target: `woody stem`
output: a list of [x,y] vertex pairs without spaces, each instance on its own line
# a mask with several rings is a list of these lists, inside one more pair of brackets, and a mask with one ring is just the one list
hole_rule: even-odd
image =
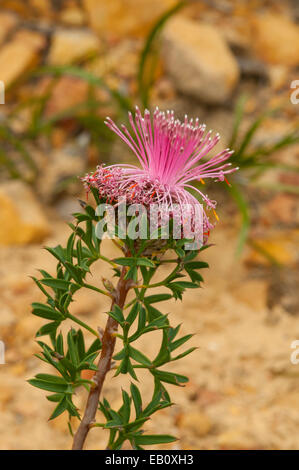
[[[98,407],[99,399],[105,378],[111,367],[111,362],[114,351],[116,340],[115,334],[118,328],[118,324],[110,315],[107,321],[102,340],[102,348],[97,371],[93,379],[95,385],[90,390],[83,417],[74,437],[72,449],[75,450],[82,450],[90,428],[95,418]],[[117,305],[121,308],[123,308],[128,291],[130,287],[130,283],[125,278],[126,270],[125,266],[122,270],[114,295],[111,306],[111,311],[114,305]]]

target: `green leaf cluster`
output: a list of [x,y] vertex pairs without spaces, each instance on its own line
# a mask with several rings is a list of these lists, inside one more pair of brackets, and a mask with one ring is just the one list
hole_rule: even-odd
[[[133,381],[129,391],[122,390],[123,405],[117,410],[113,410],[105,397],[99,404],[99,408],[106,420],[105,423],[95,423],[94,426],[109,430],[109,448],[118,449],[122,447],[124,441],[128,440],[134,449],[140,449],[144,446],[173,441],[174,437],[166,435],[147,435],[142,428],[154,413],[172,404],[166,386],[183,386],[188,381],[187,377],[167,369],[167,365],[184,357],[194,351],[194,347],[181,349],[193,335],[179,336],[180,325],[173,327],[170,322],[168,313],[164,313],[159,309],[162,302],[181,299],[187,289],[199,288],[203,280],[201,270],[208,267],[207,263],[197,260],[198,253],[207,247],[196,250],[187,250],[186,245],[191,240],[162,239],[162,230],[157,231],[157,241],[163,241],[163,249],[146,253],[149,247],[150,240],[118,240],[117,243],[123,252],[123,256],[110,260],[101,253],[101,241],[97,239],[95,226],[99,219],[92,205],[81,203],[83,211],[74,214],[75,224],[70,224],[71,234],[64,248],[60,245],[46,250],[57,260],[55,275],[40,269],[42,277],[33,279],[45,297],[44,302],[33,302],[32,313],[46,321],[36,334],[37,338],[48,336],[49,342],[37,340],[42,352],[36,356],[54,368],[54,374],[39,374],[28,382],[34,386],[52,393],[47,398],[56,405],[50,419],[54,419],[64,412],[80,419],[80,415],[73,401],[73,396],[77,388],[84,386],[88,392],[94,386],[93,381],[82,379],[82,370],[98,370],[95,362],[101,350],[101,334],[92,326],[72,314],[72,305],[76,292],[80,289],[90,289],[113,298],[113,285],[105,290],[87,282],[87,278],[93,263],[100,260],[109,264],[115,277],[122,274],[134,293],[133,299],[122,308],[113,301],[113,307],[107,313],[119,326],[117,336],[120,347],[113,358],[115,375],[126,374],[130,375]],[[151,401],[144,407],[142,403],[141,392],[137,386],[139,369],[147,370],[153,381],[153,393]],[[160,333],[161,343],[158,351],[154,357],[148,357],[140,348],[138,339],[154,331]],[[161,281],[154,283],[153,279],[160,268],[166,264],[174,266],[171,272]],[[71,328],[65,336],[59,330],[62,323],[68,319],[80,325],[80,329]],[[96,190],[91,188],[96,204],[102,203]],[[86,333],[93,336],[93,342],[86,348]],[[166,292],[154,291],[159,287],[164,287]],[[167,257],[167,253],[175,255],[171,258]]]

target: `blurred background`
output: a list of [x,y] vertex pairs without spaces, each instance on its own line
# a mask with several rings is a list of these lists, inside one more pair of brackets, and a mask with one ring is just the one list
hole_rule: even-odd
[[[180,119],[187,113],[221,134],[218,151],[228,146],[236,150],[231,160],[241,169],[230,179],[231,187],[224,183],[205,185],[209,196],[218,201],[219,222],[211,237],[212,247],[203,253],[211,268],[205,273],[205,287],[168,306],[173,324],[183,323],[182,332],[195,333],[191,343],[200,349],[175,364],[174,370],[190,376],[188,387],[171,390],[176,406],[160,412],[148,426],[152,431],[178,435],[179,441],[171,448],[186,449],[299,449],[299,366],[290,363],[291,343],[299,338],[299,251],[298,163],[299,57],[299,3],[295,0],[215,0],[211,1],[141,0],[0,0],[0,80],[5,84],[5,104],[0,104],[0,339],[6,345],[5,364],[0,365],[0,449],[61,449],[70,447],[66,416],[47,422],[52,406],[45,398],[45,394],[27,384],[26,380],[46,368],[34,355],[38,349],[33,336],[43,321],[31,315],[30,303],[42,299],[30,277],[40,268],[52,271],[55,263],[42,247],[64,243],[69,233],[67,223],[85,195],[79,177],[100,163],[131,161],[133,157],[104,125],[103,120],[108,115],[119,123],[127,121],[127,111],[135,106],[173,110]],[[108,308],[104,300],[81,291],[73,311],[95,327],[105,321],[100,315]],[[113,404],[118,402],[120,378],[106,380],[105,392]],[[93,430],[87,448],[103,448],[106,439],[103,430]],[[94,280],[107,273],[100,264],[94,271]],[[152,344],[143,344],[143,350],[151,355]],[[150,389],[150,379],[144,377],[143,386]],[[114,257],[113,248],[107,243],[107,253]],[[78,406],[84,403],[83,395],[78,397]]]

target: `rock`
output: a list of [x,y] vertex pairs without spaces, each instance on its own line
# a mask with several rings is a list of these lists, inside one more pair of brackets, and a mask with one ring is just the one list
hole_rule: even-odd
[[[293,173],[287,172],[289,173],[283,173],[279,175],[279,181],[284,184],[294,186],[298,186],[299,184],[299,174],[294,172]],[[298,156],[299,155],[294,153],[294,157],[297,159]]]
[[[10,293],[14,299],[19,299],[20,301],[20,297],[26,295],[31,290],[32,286],[32,282],[31,278],[27,277],[28,276],[24,277],[24,273],[20,272],[19,274],[13,271],[11,274],[6,276],[5,285],[5,289],[8,289]],[[24,304],[22,299],[21,301],[21,305],[23,309],[24,309]],[[24,310],[23,311],[24,314]]]
[[[292,364],[289,358],[287,359],[278,359],[274,362],[270,364],[268,368],[269,372],[275,376],[280,376],[292,378],[298,378],[299,374],[299,370],[297,364]],[[293,393],[291,392],[281,397],[278,395],[274,401],[279,402],[280,407],[282,403],[287,406],[293,407],[298,409],[299,402],[299,398],[298,393]]]
[[255,52],[259,57],[268,62],[274,64],[290,66],[299,66],[299,27],[283,15],[269,13],[255,17],[252,23],[252,41]]
[[8,385],[2,383],[0,390],[0,405],[2,410],[4,410],[6,405],[12,400],[14,396],[15,390],[12,386]]
[[214,390],[211,390],[202,386],[198,387],[194,393],[194,398],[199,406],[203,408],[214,404],[219,402],[223,397],[222,393],[219,392]]
[[194,412],[192,413],[187,413],[181,416],[178,422],[179,427],[185,432],[190,432],[194,435],[198,437],[202,437],[206,435],[211,431],[212,427],[212,423],[210,417],[206,414],[198,412]]
[[106,35],[126,37],[130,35],[145,36],[150,28],[159,16],[175,3],[175,0],[138,0],[137,4],[135,0],[115,0],[108,2],[105,0],[83,0],[83,4],[88,15],[90,26],[97,32],[102,35]]
[[34,12],[39,15],[44,15],[48,17],[51,17],[53,12],[51,2],[51,0],[29,0],[31,8],[33,8]]
[[78,29],[67,30],[63,29],[61,30],[57,30],[54,34],[48,58],[48,62],[52,65],[61,65],[70,64],[83,59],[99,50],[99,41],[96,35],[92,32]]
[[74,26],[82,26],[86,21],[86,16],[83,10],[80,8],[73,6],[68,7],[68,6],[62,10],[60,14],[60,19],[63,23]]
[[38,202],[29,186],[18,180],[2,183],[0,187],[0,245],[21,245],[41,241],[49,234],[50,230],[48,223]]
[[280,89],[284,87],[287,82],[288,84],[288,77],[289,71],[287,66],[283,65],[268,65],[268,75],[270,82],[271,86],[275,91]]
[[1,308],[0,323],[1,329],[4,327],[10,326],[16,322],[16,318],[12,310],[7,306],[3,305]]
[[244,77],[251,77],[257,79],[261,79],[265,80],[268,78],[269,72],[267,68],[263,62],[256,58],[248,56],[245,54],[237,57],[241,75]]
[[[10,367],[10,372],[13,376],[18,377],[24,376],[26,371],[26,364],[23,362],[19,362]],[[30,353],[33,354],[33,352]]]
[[202,101],[213,104],[222,103],[228,100],[237,84],[239,77],[239,70],[237,62],[220,34],[216,28],[210,25],[196,22],[187,18],[177,17],[168,22],[163,33],[163,54],[166,68],[173,80],[178,90],[183,93],[199,99]]
[[287,312],[292,315],[299,315],[299,299],[297,289],[298,284],[299,286],[299,275],[298,270],[296,264],[295,267],[291,269],[289,266],[284,269],[280,268],[280,271],[275,271],[271,277],[268,293],[268,298],[267,300],[268,306],[271,311],[275,310],[279,305]]
[[161,79],[156,82],[153,92],[152,97],[153,102],[158,102],[158,100],[164,101],[167,100],[174,100],[176,96],[175,88],[174,87],[172,82],[166,77],[162,77]]
[[281,265],[291,266],[295,266],[298,261],[299,254],[297,249],[299,238],[299,230],[285,230],[278,233],[271,233],[266,237],[260,238],[256,237],[254,238],[256,249],[251,250],[245,260],[245,263],[249,266],[264,265],[268,265],[275,262]]
[[4,83],[6,88],[7,88],[20,77],[30,68],[37,64],[39,57],[39,52],[45,45],[45,39],[40,33],[25,30],[21,30],[15,35],[11,41],[4,45],[4,46],[0,51],[0,61],[1,79]]
[[26,342],[26,346],[28,346],[31,354],[32,352],[32,347],[35,347],[33,339],[37,330],[42,326],[44,322],[40,318],[36,316],[31,314],[32,309],[29,304],[27,308],[26,316],[20,318],[16,326],[15,330],[17,338],[20,338],[22,342]]
[[281,228],[282,224],[292,227],[292,226],[296,227],[299,223],[299,211],[297,197],[295,194],[279,193],[274,196],[265,206],[262,210],[261,215],[262,221],[264,225],[268,226],[275,225]]
[[224,432],[219,435],[218,440],[218,444],[221,449],[232,450],[247,450],[259,449],[255,442],[254,439],[242,430],[237,429],[233,429]]
[[6,12],[1,12],[0,15],[0,44],[4,41],[9,32],[17,25],[17,20],[16,16],[10,13]]
[[25,29],[21,29],[15,34],[13,38],[14,40],[19,42],[20,43],[24,43],[27,47],[32,48],[34,48],[36,52],[41,50],[41,49],[45,47],[46,43],[46,38],[41,33]]
[[62,76],[57,82],[53,88],[51,95],[46,105],[45,109],[44,114],[46,118],[50,118],[54,115],[62,112],[79,104],[83,102],[87,99],[88,87],[88,83],[78,78],[69,76]]
[[1,3],[1,9],[5,9],[16,12],[17,13],[23,16],[27,16],[28,14],[28,2],[21,2],[17,0],[2,0]]
[[51,164],[38,180],[38,187],[40,194],[42,194],[44,200],[48,201],[53,201],[54,198],[65,192],[76,195],[78,194],[78,186],[80,189],[81,183],[77,175],[83,174],[85,167],[84,157],[76,145],[71,145],[67,147],[53,151],[50,156],[51,160]]
[[133,40],[124,40],[116,44],[109,50],[109,54],[101,55],[87,65],[87,70],[91,71],[94,74],[101,77],[110,75],[110,81],[113,75],[129,79],[135,79],[138,66],[138,55],[139,55]]

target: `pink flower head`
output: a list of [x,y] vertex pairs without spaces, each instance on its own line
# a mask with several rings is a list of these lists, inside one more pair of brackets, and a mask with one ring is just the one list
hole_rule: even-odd
[[[135,116],[129,113],[129,119],[132,129],[130,133],[125,125],[118,126],[108,117],[104,123],[127,144],[139,160],[140,167],[127,164],[99,166],[94,174],[86,176],[83,180],[87,185],[98,187],[100,195],[112,201],[123,196],[132,203],[140,203],[146,206],[155,203],[170,209],[175,205],[182,207],[181,216],[183,220],[183,206],[187,204],[192,205],[202,202],[208,210],[212,209],[217,219],[215,211],[216,202],[209,199],[207,195],[190,183],[200,181],[203,185],[206,178],[212,178],[217,181],[226,181],[225,175],[235,172],[238,168],[232,168],[228,160],[233,151],[225,149],[209,159],[207,157],[210,151],[218,142],[220,138],[219,133],[212,137],[212,131],[205,132],[207,126],[185,116],[184,123],[175,118],[173,110],[164,112],[156,108],[152,118],[150,112],[146,109],[143,117],[137,106]],[[213,225],[210,221],[206,210],[203,214],[203,225],[204,233],[208,234]],[[191,194],[190,190],[194,191],[199,198]]]

